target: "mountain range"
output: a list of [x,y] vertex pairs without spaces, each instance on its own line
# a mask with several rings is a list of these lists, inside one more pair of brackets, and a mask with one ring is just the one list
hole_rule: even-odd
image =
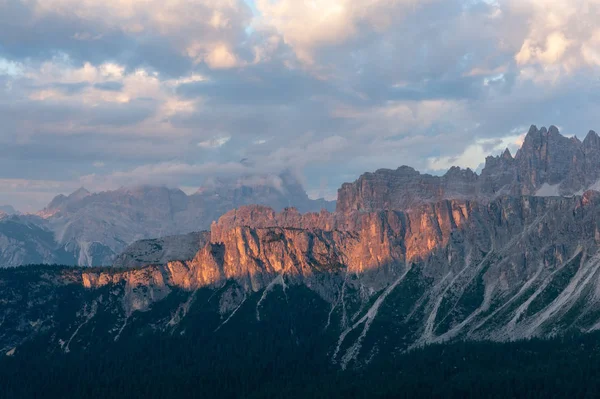
[[[231,180],[213,180],[191,195],[187,195],[181,190],[164,187],[144,186],[92,193],[82,187],[68,196],[60,195],[54,198],[46,208],[34,215],[19,216],[8,221],[0,220],[0,257],[3,267],[17,266],[38,259],[32,263],[57,263],[58,258],[65,264],[85,266],[96,266],[111,265],[118,254],[131,244],[138,240],[195,232],[207,229],[214,220],[231,209],[250,204],[264,204],[279,210],[292,205],[304,211],[317,211],[322,208],[333,210],[336,202],[309,199],[301,184],[291,173],[248,177]],[[32,233],[25,237],[14,234],[14,224],[35,225],[40,237]],[[27,244],[30,257],[20,258],[9,255],[21,251]],[[46,243],[43,251],[37,252],[31,249],[39,239]],[[54,237],[54,242],[48,240],[49,235]],[[65,259],[65,253],[71,257]]]
[[[336,211],[307,212],[288,207],[277,209],[262,205],[246,205],[224,212],[205,232],[143,240],[129,245],[118,257],[114,267],[88,268],[33,266],[1,270],[0,349],[10,358],[39,351],[56,355],[134,347],[142,342],[168,342],[175,336],[196,347],[209,368],[231,367],[233,356],[246,368],[279,361],[280,344],[309,364],[326,364],[338,370],[365,370],[429,345],[485,341],[504,342],[586,334],[600,330],[600,192],[595,190],[600,174],[600,139],[591,131],[583,142],[562,136],[554,126],[549,129],[532,127],[514,158],[508,151],[487,159],[481,174],[453,167],[443,176],[423,175],[408,167],[366,174],[339,189]],[[48,226],[97,202],[94,195],[80,191],[72,199],[62,198],[45,210]],[[162,207],[148,209],[153,221],[138,217],[159,232],[160,222],[166,216]],[[158,190],[138,197],[160,199],[173,205],[182,203]],[[128,191],[126,198],[139,198]]]

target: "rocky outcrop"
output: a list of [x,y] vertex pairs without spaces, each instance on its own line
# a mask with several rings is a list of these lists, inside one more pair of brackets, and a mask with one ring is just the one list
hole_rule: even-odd
[[163,265],[170,261],[183,260],[187,260],[192,259],[199,250],[204,247],[209,240],[210,236],[209,232],[195,232],[183,235],[169,236],[156,239],[149,239],[137,241],[126,248],[113,262],[113,266],[119,268],[131,268],[140,267],[146,265]]
[[450,198],[457,199],[478,198],[477,184],[478,176],[469,169],[452,168],[443,177],[419,173],[411,167],[403,166],[395,170],[381,169],[373,173],[367,173],[363,175],[354,183],[345,183],[338,191],[337,211],[344,213],[355,211],[364,211],[368,212],[385,209],[407,209],[428,202],[435,202]]
[[344,184],[338,192],[337,210],[344,213],[352,211],[371,211],[383,209],[409,209],[418,204],[446,199],[468,199],[486,202],[503,195],[519,196],[524,195],[555,195],[570,196],[583,193],[587,189],[592,187],[600,178],[600,140],[595,132],[591,131],[583,142],[575,138],[568,138],[561,135],[556,127],[552,125],[549,129],[532,126],[526,136],[522,147],[513,158],[508,150],[499,156],[487,158],[481,174],[477,175],[468,169],[452,168],[443,176],[434,176],[418,173],[414,169],[404,166],[394,170],[380,170],[362,175],[356,182]]

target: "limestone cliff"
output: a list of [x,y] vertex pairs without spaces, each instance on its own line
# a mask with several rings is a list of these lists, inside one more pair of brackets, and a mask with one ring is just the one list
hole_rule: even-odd
[[[278,214],[266,207],[252,206],[229,212],[212,225],[210,241],[189,260],[167,262],[165,266],[153,266],[151,270],[160,271],[166,284],[190,290],[208,286],[217,287],[232,279],[249,292],[258,292],[282,274],[290,282],[300,284],[310,283],[316,275],[347,274],[358,276],[374,290],[385,288],[393,279],[413,267],[419,267],[423,273],[437,280],[450,273],[456,273],[467,265],[482,261],[491,251],[503,252],[504,265],[495,265],[488,271],[501,276],[507,289],[531,276],[537,264],[546,254],[543,249],[551,244],[557,258],[552,262],[545,261],[551,268],[573,254],[578,247],[594,249],[597,241],[599,202],[598,193],[590,192],[581,197],[566,198],[518,197],[502,197],[488,203],[459,200],[447,200],[418,206],[409,211],[382,211],[366,213],[333,214],[326,212],[302,215],[292,208]],[[92,272],[83,273],[86,286],[101,286],[110,281],[129,280],[139,273],[134,271],[116,272],[107,271],[99,275]],[[146,282],[150,285],[159,280],[153,279]]]

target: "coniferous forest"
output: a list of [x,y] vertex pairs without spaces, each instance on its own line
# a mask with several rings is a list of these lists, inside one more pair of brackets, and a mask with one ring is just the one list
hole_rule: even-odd
[[71,398],[75,397],[96,398],[128,397],[159,398],[237,397],[256,398],[407,397],[472,398],[547,398],[551,397],[596,398],[600,393],[600,335],[594,334],[582,337],[566,337],[549,341],[536,340],[511,343],[461,343],[424,347],[396,357],[383,357],[361,369],[342,371],[320,352],[318,344],[308,347],[275,338],[280,331],[273,331],[271,335],[256,341],[256,345],[248,345],[248,340],[222,346],[215,342],[213,347],[207,347],[192,337],[160,339],[150,338],[108,348],[92,348],[84,352],[38,356],[43,349],[30,345],[19,357],[3,359],[0,363],[0,396],[4,398]]

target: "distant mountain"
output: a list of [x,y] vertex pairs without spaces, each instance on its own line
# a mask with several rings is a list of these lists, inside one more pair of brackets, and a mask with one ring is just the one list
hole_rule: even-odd
[[29,215],[14,215],[10,216],[5,214],[0,216],[0,261],[3,267],[7,267],[30,264],[55,264],[72,265],[76,264],[74,257],[58,245],[54,238],[53,232],[48,229],[45,222],[41,219],[37,217]]
[[323,208],[331,210],[335,207],[335,202],[309,199],[301,184],[289,172],[280,175],[264,176],[250,176],[233,180],[212,180],[194,194],[188,196],[182,190],[163,187],[143,186],[96,193],[91,193],[82,187],[68,196],[59,195],[38,215],[46,220],[48,228],[55,233],[55,240],[64,250],[73,255],[79,265],[111,265],[115,257],[128,245],[138,240],[189,233],[208,229],[211,223],[227,211],[247,204],[263,204],[279,210],[289,206],[294,206],[303,211],[317,211]]
[[14,209],[11,205],[1,205],[0,208],[0,213],[5,213],[3,214],[12,215],[20,213]]

